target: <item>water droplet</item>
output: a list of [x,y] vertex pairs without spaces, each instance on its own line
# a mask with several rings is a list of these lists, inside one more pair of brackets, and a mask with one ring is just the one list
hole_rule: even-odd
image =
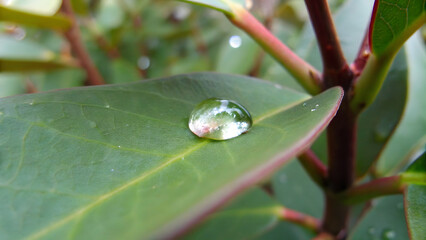
[[215,98],[210,98],[198,104],[190,114],[189,125],[190,130],[196,135],[200,137],[217,140],[224,140],[236,137],[248,131],[252,125],[252,119],[250,114],[243,106],[236,102],[231,100],[226,100]]
[[315,106],[316,108],[319,107],[319,104],[316,104]]
[[120,144],[119,146],[118,144],[118,148],[121,148]]
[[304,107],[308,106],[307,105],[307,103],[305,102],[301,105]]
[[110,106],[111,105],[107,104],[106,103],[105,108],[110,108]]
[[316,111],[316,108],[312,108],[314,109],[311,109],[311,112]]
[[189,16],[191,12],[191,8],[185,5],[180,5],[176,7],[173,12],[173,17],[176,19],[181,21],[185,19]]
[[396,235],[395,231],[394,231],[390,229],[384,229],[382,233],[382,239],[385,240],[390,240],[395,238],[396,236]]
[[90,120],[89,125],[91,128],[95,128],[97,125],[95,122],[91,121]]
[[33,99],[30,103],[29,101],[29,105],[32,105],[30,106],[35,105],[33,104],[35,103]]
[[374,235],[376,233],[376,229],[374,227],[370,227],[368,228],[368,232],[370,235]]
[[144,70],[148,69],[150,66],[150,59],[146,56],[142,56],[138,59],[137,64],[139,68],[139,69]]
[[115,171],[113,170],[115,169],[111,169],[111,172]]
[[242,41],[241,37],[237,35],[234,35],[229,38],[229,45],[233,48],[238,48],[242,45]]

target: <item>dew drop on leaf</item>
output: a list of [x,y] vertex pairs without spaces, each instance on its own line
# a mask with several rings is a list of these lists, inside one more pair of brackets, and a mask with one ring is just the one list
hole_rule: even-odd
[[248,131],[251,127],[253,122],[250,114],[243,106],[236,102],[231,100],[226,100],[215,98],[212,98],[205,100],[198,104],[191,113],[189,119],[189,127],[192,132],[199,137],[217,140],[224,140],[236,137]]
[[384,229],[382,233],[382,239],[384,240],[388,240],[395,239],[396,234],[394,233],[396,232],[390,229]]

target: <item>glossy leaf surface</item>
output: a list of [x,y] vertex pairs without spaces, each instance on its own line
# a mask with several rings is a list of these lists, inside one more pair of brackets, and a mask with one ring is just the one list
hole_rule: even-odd
[[353,229],[348,238],[350,240],[381,239],[387,240],[398,239],[408,239],[408,234],[404,215],[403,196],[390,196],[388,197],[384,197],[374,200],[374,201],[370,210],[355,228]]
[[396,52],[413,33],[426,22],[426,2],[423,0],[376,0],[370,28],[370,44],[372,52],[377,55],[381,55],[387,52]]
[[273,227],[278,224],[279,218],[279,214],[282,209],[280,205],[264,192],[258,188],[256,188],[240,196],[224,209],[217,212],[208,217],[207,221],[183,238],[185,239],[232,239],[236,240],[241,239],[249,239],[262,234],[269,230]]
[[62,0],[36,0],[38,1],[30,0],[6,0],[8,1],[3,1],[3,5],[9,8],[36,14],[41,15],[51,16],[58,12],[59,9],[62,3]]
[[408,163],[415,155],[424,151],[424,147],[426,143],[426,112],[421,110],[424,108],[426,85],[424,79],[426,75],[426,50],[419,35],[416,35],[407,41],[405,47],[407,61],[409,69],[408,76],[409,82],[408,87],[408,97],[405,109],[401,120],[396,130],[381,154],[376,166],[376,173],[381,176],[387,176],[396,173]]
[[251,3],[251,0],[178,0],[181,1],[190,3],[204,6],[229,14],[233,15],[234,11],[232,7],[233,4],[236,4],[240,6],[245,8],[250,7]]
[[51,16],[39,15],[35,13],[29,12],[13,9],[0,5],[0,21],[4,21],[31,26],[50,29],[63,30],[63,31],[69,29],[71,25],[71,21],[63,15],[55,15]]
[[75,62],[71,59],[62,59],[55,53],[29,40],[22,40],[18,41],[10,36],[0,35],[0,46],[8,46],[4,48],[0,48],[0,72],[11,71],[18,71],[23,72],[23,71],[46,70],[75,66]]
[[[0,152],[3,159],[0,166],[0,190],[1,200],[0,233],[5,239],[28,238],[116,239],[162,237],[173,236],[197,222],[214,209],[242,190],[265,177],[309,145],[335,114],[342,96],[341,88],[333,88],[311,99],[308,95],[277,87],[269,83],[250,78],[217,74],[193,74],[123,85],[94,87],[7,98],[0,100]],[[212,141],[198,138],[189,131],[187,124],[189,114],[197,103],[211,97],[229,98],[239,102],[249,109],[254,120],[253,129],[248,133],[229,141]]]

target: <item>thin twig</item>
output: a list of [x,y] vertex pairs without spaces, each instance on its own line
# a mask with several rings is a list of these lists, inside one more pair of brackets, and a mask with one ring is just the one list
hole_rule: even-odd
[[83,44],[81,40],[80,31],[71,5],[70,0],[63,0],[62,4],[61,11],[71,19],[72,23],[72,27],[64,34],[66,38],[70,44],[73,51],[77,56],[82,66],[85,70],[87,74],[87,81],[88,85],[101,85],[105,83],[102,77],[93,63]]
[[357,56],[354,61],[351,65],[350,67],[355,76],[355,78],[359,76],[363,70],[369,57],[371,53],[371,52],[369,44],[369,33],[367,30],[366,32],[358,52]]
[[327,175],[327,168],[315,154],[312,150],[309,149],[300,155],[298,157],[299,161],[310,176],[314,182],[316,182],[320,187],[324,187],[326,185]]
[[361,185],[352,187],[346,191],[339,194],[338,195],[345,203],[350,204],[354,204],[369,200],[373,198],[387,195],[402,194],[405,187],[405,184],[401,180],[401,176],[392,176],[390,177],[380,178]]
[[320,221],[316,218],[303,213],[302,213],[283,207],[281,211],[280,212],[280,216],[281,220],[287,221],[301,226],[306,228],[316,233],[320,232],[320,225],[321,227]]
[[299,57],[277,38],[261,23],[252,15],[242,7],[234,6],[234,15],[227,15],[230,21],[236,26],[243,30],[249,35],[267,52],[289,71],[289,72],[310,94],[318,94],[322,89],[321,77],[318,71],[308,63]]

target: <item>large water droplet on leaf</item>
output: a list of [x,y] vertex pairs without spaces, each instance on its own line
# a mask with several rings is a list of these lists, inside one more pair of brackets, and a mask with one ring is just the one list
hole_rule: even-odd
[[226,100],[215,98],[210,98],[197,105],[191,113],[189,120],[189,128],[194,134],[200,137],[217,140],[224,140],[236,137],[249,130],[252,125],[252,119],[250,114],[243,106],[236,102],[231,100]]

